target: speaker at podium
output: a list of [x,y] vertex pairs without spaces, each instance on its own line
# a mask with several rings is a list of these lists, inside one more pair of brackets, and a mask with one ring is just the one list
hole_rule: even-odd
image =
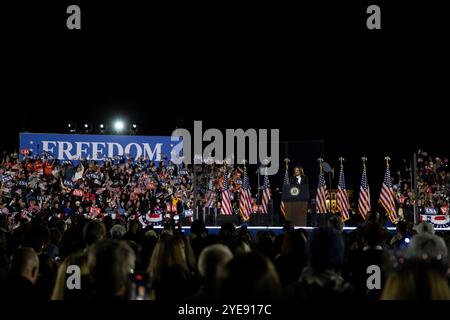
[[309,185],[307,176],[298,174],[291,178],[288,184],[283,185],[282,201],[283,201],[286,213],[286,220],[291,221],[294,226],[307,226],[307,217],[308,205],[310,196],[309,189]]

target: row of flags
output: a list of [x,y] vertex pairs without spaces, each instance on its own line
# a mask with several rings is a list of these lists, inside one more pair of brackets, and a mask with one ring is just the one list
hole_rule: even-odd
[[[379,202],[383,207],[392,223],[396,223],[398,219],[396,211],[395,198],[392,185],[391,176],[389,168],[389,162],[390,158],[386,156],[386,168],[383,182],[379,198]],[[358,210],[364,220],[371,209],[370,191],[367,176],[366,163],[367,159],[362,157],[363,165],[363,169],[360,186],[358,202]],[[341,214],[343,221],[349,220],[349,202],[345,182],[345,178],[343,164],[344,159],[340,157],[340,163],[341,161],[336,203],[338,210]],[[328,212],[326,203],[327,195],[327,191],[322,164],[323,159],[319,158],[320,167],[319,180],[316,196],[316,213],[324,213]]]
[[[379,200],[380,203],[386,211],[391,222],[396,223],[397,219],[395,200],[389,167],[389,162],[390,158],[386,156],[386,168]],[[348,194],[346,188],[344,169],[343,163],[344,159],[340,158],[340,169],[336,204],[343,220],[346,221],[350,219]],[[367,176],[366,164],[367,159],[362,157],[363,165],[363,169],[361,179],[358,202],[358,210],[364,220],[371,209],[370,191]],[[242,185],[239,192],[239,211],[244,221],[248,221],[253,210],[252,200],[248,176],[245,166]],[[316,213],[327,213],[328,211],[326,202],[328,195],[323,167],[322,163],[323,159],[319,158],[320,168],[319,179],[316,196]],[[225,169],[221,195],[221,215],[231,215],[234,213],[231,201],[231,192],[229,186],[229,177]],[[262,188],[261,213],[269,213],[269,203],[271,199],[271,192],[269,179],[267,173],[264,177]],[[207,196],[206,207],[211,207],[215,199],[214,193],[210,192]],[[283,181],[283,185],[289,185],[289,179],[288,166],[287,163]],[[280,209],[282,214],[286,215],[285,203],[281,201]]]
[[[250,215],[253,211],[253,207],[251,194],[249,180],[246,168],[244,166],[244,173],[242,185],[239,192],[239,211],[244,221],[248,221],[250,219]],[[233,215],[233,208],[231,202],[231,192],[229,188],[229,181],[227,171],[225,168],[223,182],[221,194],[221,215]],[[267,174],[264,175],[263,185],[261,189],[262,193],[261,209],[260,213],[267,214],[269,211],[269,203],[271,199],[271,195],[270,184],[269,179]],[[212,201],[211,197],[215,195],[211,192],[207,199],[206,207]]]

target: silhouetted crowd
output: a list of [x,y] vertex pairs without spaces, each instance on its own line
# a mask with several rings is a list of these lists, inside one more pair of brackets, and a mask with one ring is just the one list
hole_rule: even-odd
[[135,220],[114,219],[106,215],[101,221],[88,219],[81,215],[74,216],[71,223],[55,217],[30,221],[23,219],[17,228],[8,231],[6,215],[0,215],[0,294],[3,299],[66,300],[135,299],[165,301],[294,301],[336,299],[376,300],[381,299],[450,299],[448,253],[449,236],[436,234],[431,224],[422,223],[413,228],[405,223],[399,223],[396,233],[392,235],[380,224],[378,212],[371,212],[363,225],[349,233],[344,233],[341,218],[333,216],[326,225],[309,232],[303,229],[293,229],[287,221],[282,233],[277,235],[270,231],[259,231],[253,236],[246,227],[237,228],[231,223],[223,224],[218,234],[210,234],[202,221],[194,220],[187,237],[177,225],[168,225],[156,230],[150,224],[144,228]]
[[[431,224],[422,223],[413,227],[409,220],[400,220],[393,235],[383,227],[378,213],[371,211],[363,223],[352,232],[343,232],[343,224],[339,216],[333,216],[320,227],[311,231],[292,228],[287,220],[280,235],[269,231],[258,231],[254,236],[245,226],[237,228],[231,223],[223,224],[218,234],[210,234],[203,221],[195,219],[190,225],[190,231],[187,235],[173,217],[178,215],[180,220],[193,217],[187,214],[192,206],[194,174],[188,167],[176,166],[169,161],[157,164],[145,159],[132,160],[126,157],[111,159],[99,165],[95,161],[61,162],[48,157],[33,159],[27,156],[21,162],[16,155],[4,155],[0,167],[0,295],[2,299],[75,300],[117,299],[187,301],[252,301],[338,299],[374,300],[383,299],[450,299],[448,254],[449,236],[434,230]],[[449,183],[446,161],[438,159],[419,166],[421,181],[421,197],[430,198],[442,207],[449,195],[441,193]],[[197,176],[204,205],[211,205],[220,185],[220,169],[215,168],[217,177],[212,179],[211,166],[201,166]],[[241,176],[238,171],[232,180],[238,188]],[[153,225],[158,221],[162,228]]]

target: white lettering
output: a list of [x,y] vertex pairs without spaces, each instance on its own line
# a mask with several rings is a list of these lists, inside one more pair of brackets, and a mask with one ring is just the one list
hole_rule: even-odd
[[64,159],[64,155],[67,159],[72,160],[72,156],[70,153],[70,152],[72,149],[72,144],[69,142],[63,141],[59,141],[58,144],[58,154],[57,158],[61,160]]
[[105,143],[96,142],[92,142],[92,160],[103,160],[103,156],[104,150],[102,150],[98,147],[101,146],[105,147]]
[[[88,152],[88,149],[90,145],[90,143],[88,142],[75,142],[76,146],[76,157],[79,159],[90,159],[90,156]],[[88,147],[87,148],[85,149],[82,147],[84,146]]]
[[[144,151],[144,157],[148,157],[150,160],[161,161],[161,153],[162,143],[160,143],[156,144],[152,152],[150,145],[147,143],[143,143]],[[156,159],[154,159],[155,155],[156,153]]]
[[[109,158],[113,158],[115,155],[120,156],[122,156],[124,153],[122,145],[118,144],[120,143],[113,142],[111,143],[107,143],[108,147],[108,156]],[[118,147],[117,148],[118,151],[116,155],[114,152],[114,147]]]
[[43,151],[51,153],[54,153],[54,149],[49,147],[50,144],[53,144],[56,148],[57,143],[54,141],[42,141],[43,147]]
[[131,143],[127,145],[126,145],[124,150],[125,154],[130,154],[131,157],[131,153],[130,151],[133,145],[136,149],[136,154],[134,158],[136,159],[140,157],[142,154],[142,150],[141,146],[136,143]]

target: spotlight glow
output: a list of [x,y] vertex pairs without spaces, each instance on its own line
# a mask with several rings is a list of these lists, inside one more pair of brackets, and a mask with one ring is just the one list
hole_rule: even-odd
[[123,130],[125,126],[123,121],[119,120],[117,120],[114,124],[114,126],[115,130],[119,132]]

